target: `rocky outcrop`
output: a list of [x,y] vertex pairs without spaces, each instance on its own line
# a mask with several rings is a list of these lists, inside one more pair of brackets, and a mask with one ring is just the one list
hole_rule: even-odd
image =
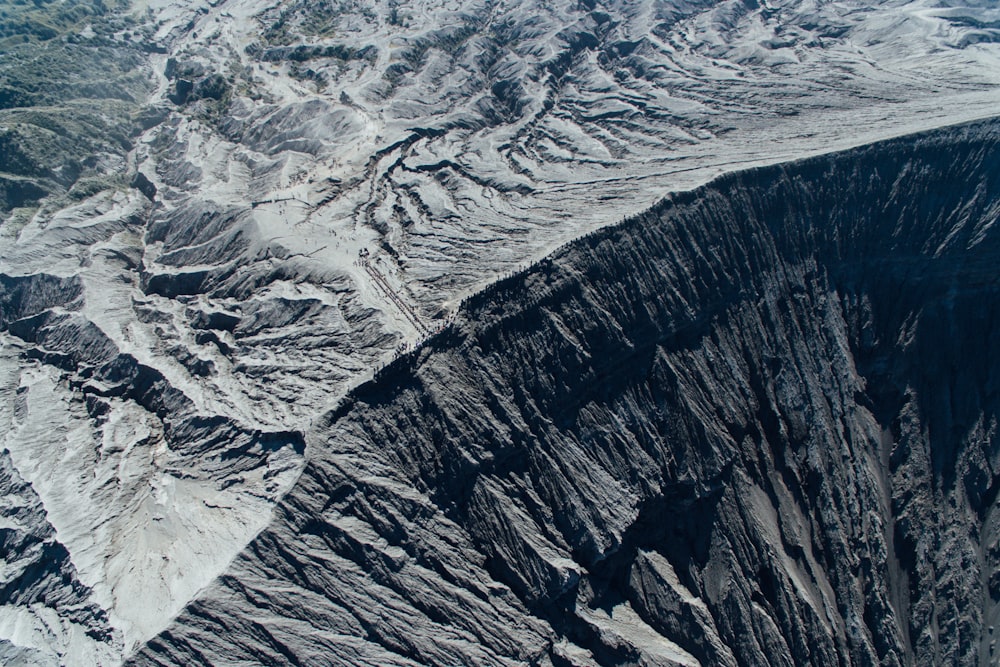
[[69,660],[85,660],[93,664],[110,664],[121,650],[121,639],[110,625],[107,614],[92,598],[92,591],[80,582],[67,550],[56,538],[39,498],[13,467],[7,450],[0,450],[0,553],[3,557],[3,568],[0,572],[0,598],[9,610],[17,610],[16,614],[6,613],[0,627],[0,661],[8,665],[60,665]]
[[306,471],[278,508],[275,520],[204,594],[131,660],[134,665],[247,660],[272,664],[558,664],[893,665],[990,663],[998,599],[997,419],[1000,360],[992,325],[998,314],[1000,126],[994,122],[911,137],[803,162],[729,175],[695,191],[670,197],[637,218],[579,240],[528,270],[466,301],[456,324],[358,389],[315,427]]
[[[0,662],[11,664],[119,665],[123,653],[155,634],[204,585],[213,579],[268,520],[270,507],[297,476],[304,449],[303,434],[292,425],[275,428],[250,418],[199,389],[192,380],[223,375],[224,349],[235,342],[230,331],[215,329],[231,325],[233,316],[178,301],[173,312],[155,309],[143,298],[134,272],[141,266],[140,230],[146,203],[140,193],[124,192],[71,209],[42,226],[33,221],[23,232],[23,243],[0,254],[0,449],[11,480],[0,475],[2,506],[13,508],[0,527],[12,528],[3,545],[5,594],[0,605]],[[160,341],[175,318],[205,336],[205,349],[191,339]],[[170,357],[168,364],[147,351],[154,347]]]
[[[0,448],[43,510],[54,534],[127,653],[159,633],[271,521],[271,509],[300,474],[303,452],[323,446],[324,434],[303,437],[316,420],[377,368],[445,325],[463,297],[592,230],[643,211],[666,192],[693,188],[726,171],[782,161],[993,114],[1000,98],[1000,52],[989,34],[1000,15],[988,2],[958,10],[922,0],[874,2],[860,11],[853,3],[600,0],[316,3],[305,0],[210,0],[67,3],[6,4],[0,72]],[[595,562],[642,513],[645,500],[601,505],[557,528],[590,534],[579,553],[548,535],[487,550],[478,544],[509,521],[478,490],[469,517],[452,519],[466,541],[455,553],[472,563],[453,591],[482,580],[490,591],[511,590],[506,610],[478,608],[445,653],[427,653],[421,660],[451,662],[482,649],[481,659],[626,655],[640,642],[648,658],[729,660],[731,633],[662,549],[640,545],[643,601],[582,614],[568,625],[537,609],[594,585]],[[360,659],[386,662],[437,635],[444,617],[430,613],[419,640],[372,617],[373,642],[351,644],[357,627],[342,630]],[[581,503],[619,473],[596,474],[566,502]],[[14,628],[31,602],[0,606],[0,630]],[[73,626],[53,622],[47,645],[62,646]],[[594,628],[604,650],[578,635],[582,623]],[[92,665],[91,654],[66,652],[65,663]],[[690,633],[692,640],[665,645],[656,637]],[[521,444],[500,447],[501,459],[516,455]],[[519,500],[533,523],[539,509]],[[674,581],[674,594],[651,582]],[[594,527],[615,524],[610,537]]]

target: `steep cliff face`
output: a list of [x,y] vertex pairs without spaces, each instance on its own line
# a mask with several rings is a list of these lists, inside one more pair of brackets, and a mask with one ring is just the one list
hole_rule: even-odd
[[690,193],[670,197],[634,220],[574,242],[548,259],[469,300],[453,325],[423,348],[396,362],[320,421],[307,440],[308,465],[270,525],[204,594],[132,659],[133,664],[260,661],[270,664],[796,664],[986,664],[995,658],[993,636],[1000,598],[997,493],[1000,359],[997,340],[1000,191],[1000,124],[994,122],[898,140],[808,161],[730,175]]
[[[63,547],[81,585],[107,616],[120,657],[159,633],[270,522],[271,510],[302,470],[302,432],[376,368],[441,326],[465,296],[590,231],[645,210],[665,193],[698,187],[723,172],[777,163],[997,114],[1000,92],[1000,8],[988,0],[881,0],[862,3],[806,0],[408,0],[87,0],[0,2],[0,448]],[[30,597],[0,607],[0,641],[20,648],[13,629],[33,612]],[[68,647],[73,626],[53,622],[45,643]],[[45,658],[89,666],[91,654],[67,655]],[[614,510],[625,524],[641,504]],[[94,615],[97,636],[107,629]]]

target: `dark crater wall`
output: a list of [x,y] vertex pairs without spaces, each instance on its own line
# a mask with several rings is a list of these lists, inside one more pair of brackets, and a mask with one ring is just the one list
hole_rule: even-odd
[[564,664],[863,665],[991,664],[1000,593],[997,497],[1000,463],[997,438],[1000,284],[1000,123],[990,122],[904,138],[802,162],[729,175],[695,191],[672,196],[642,216],[575,242],[544,261],[468,300],[455,326],[359,389],[311,433],[303,477],[278,507],[273,523],[173,625],[132,658],[134,664],[262,662],[268,664]]

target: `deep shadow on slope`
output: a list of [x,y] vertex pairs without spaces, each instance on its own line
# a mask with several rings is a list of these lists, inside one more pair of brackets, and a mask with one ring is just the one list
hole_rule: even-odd
[[1000,460],[997,435],[1000,232],[1000,124],[991,122],[895,140],[809,161],[729,175],[698,190],[671,197],[637,219],[574,242],[527,272],[470,299],[454,328],[356,392],[313,433],[310,465],[266,529],[212,588],[134,658],[134,664],[253,661],[271,664],[668,664],[672,661],[727,665],[980,664],[990,663],[1000,590],[997,500]]

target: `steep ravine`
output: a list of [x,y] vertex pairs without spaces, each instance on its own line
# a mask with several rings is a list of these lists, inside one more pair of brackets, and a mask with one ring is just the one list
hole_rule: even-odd
[[994,629],[1000,609],[1000,453],[997,435],[1000,359],[995,329],[1000,308],[1000,122],[990,122],[907,137],[807,161],[728,175],[698,190],[669,197],[638,218],[574,242],[532,268],[469,299],[451,328],[356,391],[307,436],[308,465],[267,528],[173,624],[131,658],[132,664],[554,664],[868,665],[988,664],[995,660]]

